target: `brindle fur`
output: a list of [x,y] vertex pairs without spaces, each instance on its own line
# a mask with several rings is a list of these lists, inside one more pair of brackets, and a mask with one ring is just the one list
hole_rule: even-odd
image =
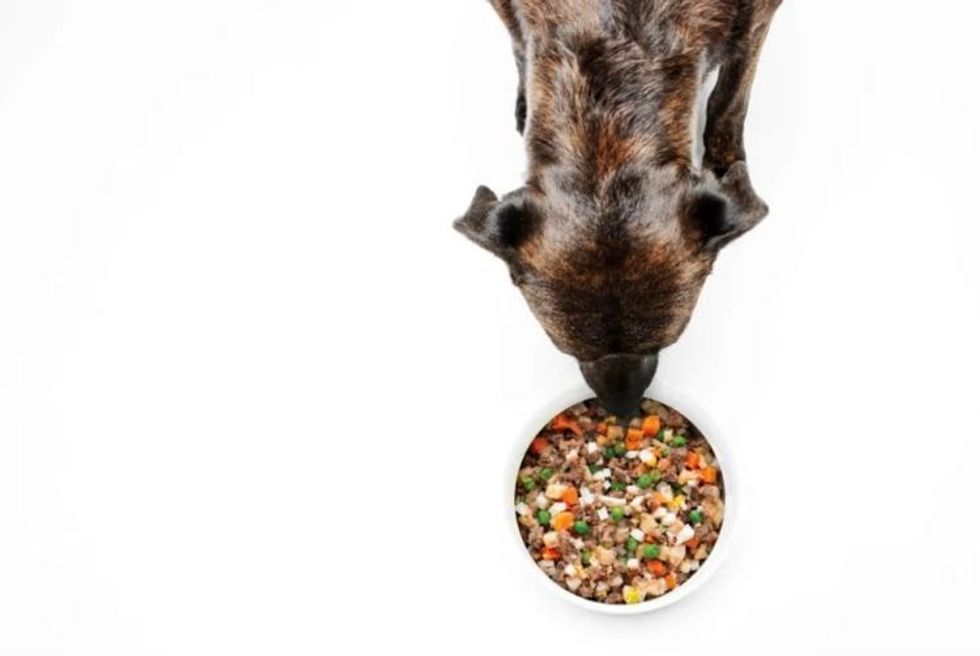
[[[586,363],[611,354],[654,355],[682,334],[720,247],[756,225],[768,211],[749,183],[742,135],[756,63],[771,20],[781,0],[489,0],[510,32],[519,73],[517,123],[526,140],[530,172],[525,186],[500,200],[487,188],[479,189],[468,213],[455,224],[461,232],[504,259],[530,307],[558,348]],[[709,99],[704,133],[695,131],[699,89],[715,68],[719,78]]]

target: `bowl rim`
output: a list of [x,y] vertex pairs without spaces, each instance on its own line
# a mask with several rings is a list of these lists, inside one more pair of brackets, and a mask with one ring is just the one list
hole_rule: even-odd
[[698,428],[714,452],[725,483],[725,518],[714,548],[702,566],[684,583],[672,591],[655,599],[631,605],[622,604],[614,605],[585,599],[557,584],[544,574],[528,552],[515,519],[514,500],[514,488],[523,458],[530,442],[543,426],[559,413],[575,404],[595,397],[594,392],[582,383],[571,387],[543,403],[518,436],[509,464],[505,481],[505,503],[506,519],[518,550],[517,555],[524,564],[523,569],[547,587],[552,593],[577,606],[593,612],[614,615],[635,615],[647,613],[675,604],[693,593],[708,581],[724,562],[730,549],[737,526],[739,494],[737,484],[737,474],[727,442],[705,411],[684,394],[657,381],[645,392],[644,396],[674,408]]

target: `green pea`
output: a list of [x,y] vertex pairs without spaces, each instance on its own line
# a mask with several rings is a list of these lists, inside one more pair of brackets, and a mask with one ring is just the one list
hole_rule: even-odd
[[615,449],[612,447],[606,447],[603,452],[605,458],[610,459],[615,457],[616,456]]
[[528,477],[522,479],[521,483],[526,490],[529,491],[534,490],[536,486],[535,479]]
[[574,523],[574,531],[579,535],[584,535],[589,534],[590,528],[587,522],[580,520]]
[[637,480],[637,486],[643,489],[648,489],[653,485],[654,481],[654,477],[650,474],[642,474]]
[[679,435],[675,436],[671,442],[671,446],[676,447],[684,447],[687,443],[687,439],[683,436]]
[[592,556],[591,552],[587,550],[583,550],[580,555],[581,564],[586,567],[590,566],[591,562],[591,556]]
[[546,482],[552,477],[553,473],[552,469],[546,467],[542,469],[539,473],[539,477],[541,481]]
[[658,483],[662,480],[663,474],[658,470],[652,470],[649,474],[652,478],[654,483]]
[[704,518],[703,513],[700,509],[692,511],[689,515],[689,519],[692,523],[697,524],[702,523]]
[[611,509],[611,516],[615,522],[621,521],[625,516],[625,511],[623,507],[619,506],[616,506]]
[[621,491],[625,490],[627,486],[625,482],[619,481],[612,481],[610,489],[613,491]]
[[600,465],[596,464],[590,464],[588,467],[589,471],[594,474],[595,473],[599,471],[602,467]]
[[551,521],[551,514],[546,510],[538,510],[537,517],[538,523],[544,526],[549,526]]
[[632,537],[629,537],[627,541],[626,546],[627,552],[631,554],[635,552],[639,545],[638,541]]
[[656,435],[656,439],[662,442],[666,442],[665,429],[661,428]]
[[644,545],[643,554],[644,559],[654,559],[659,557],[661,551],[659,545],[650,544]]
[[625,444],[619,441],[614,447],[614,451],[615,455],[620,456],[624,456],[627,451]]

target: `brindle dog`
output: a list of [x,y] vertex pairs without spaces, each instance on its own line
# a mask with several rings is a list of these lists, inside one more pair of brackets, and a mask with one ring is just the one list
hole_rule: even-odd
[[479,187],[467,213],[454,226],[467,237],[502,258],[540,323],[559,349],[577,358],[585,378],[609,412],[625,416],[634,413],[656,370],[660,350],[676,341],[685,328],[720,248],[758,224],[769,210],[750,185],[743,142],[743,128],[758,57],[779,0],[490,0],[511,34],[519,72],[517,123],[526,140],[530,172],[525,186],[499,199],[487,187]]

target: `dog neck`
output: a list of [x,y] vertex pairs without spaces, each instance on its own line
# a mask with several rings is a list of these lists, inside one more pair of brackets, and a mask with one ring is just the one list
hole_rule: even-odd
[[664,181],[680,179],[699,167],[700,136],[698,118],[702,83],[706,76],[704,57],[687,53],[671,53],[655,58],[633,41],[578,35],[538,42],[528,62],[527,88],[529,113],[526,135],[532,185],[548,178],[562,186],[565,193],[593,196],[603,193],[621,174],[654,173]]

